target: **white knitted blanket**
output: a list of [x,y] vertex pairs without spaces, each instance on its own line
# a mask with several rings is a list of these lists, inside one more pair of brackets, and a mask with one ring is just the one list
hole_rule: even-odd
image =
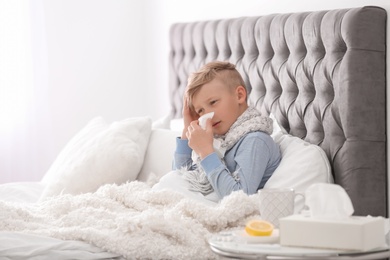
[[119,254],[129,259],[217,259],[216,255],[211,251],[207,242],[213,233],[243,226],[248,218],[259,215],[257,194],[249,196],[239,190],[224,198],[216,207],[207,206],[199,202],[186,198],[182,195],[173,191],[165,190],[153,191],[147,184],[140,182],[131,182],[120,186],[114,185],[104,185],[97,192],[74,196],[70,195],[63,195],[35,204],[23,204],[0,202],[0,231],[15,231],[48,236],[66,240],[79,240],[84,241],[111,252]]

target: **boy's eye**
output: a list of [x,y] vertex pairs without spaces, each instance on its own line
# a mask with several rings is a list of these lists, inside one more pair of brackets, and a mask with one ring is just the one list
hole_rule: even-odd
[[210,102],[211,105],[215,104],[217,101],[218,100],[214,100]]
[[200,115],[203,111],[203,109],[200,109],[196,112]]

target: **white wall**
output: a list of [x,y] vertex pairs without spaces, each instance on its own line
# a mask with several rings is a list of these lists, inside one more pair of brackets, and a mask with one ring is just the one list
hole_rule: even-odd
[[169,113],[168,79],[169,27],[171,23],[244,16],[253,16],[265,14],[348,8],[369,5],[379,5],[390,11],[390,2],[386,0],[277,0],[273,1],[265,0],[199,0],[193,1],[169,0],[36,0],[31,2],[33,17],[33,32],[35,65],[36,103],[36,111],[34,121],[28,128],[32,133],[24,142],[24,152],[20,151],[14,161],[8,163],[12,167],[3,172],[0,161],[0,182],[40,180],[65,143],[93,117],[101,115],[109,122],[128,117],[150,115],[154,120]]
[[[48,55],[48,70],[49,90],[52,130],[55,134],[54,139],[53,149],[58,151],[69,138],[92,118],[99,115],[104,117],[108,122],[128,117],[149,115],[154,119],[168,113],[168,109],[161,109],[167,106],[168,95],[164,85],[156,87],[155,78],[160,78],[149,66],[151,58],[156,50],[149,48],[149,41],[156,40],[154,35],[148,32],[151,28],[154,21],[146,2],[142,1],[68,0],[44,0],[44,6]],[[161,99],[160,95],[165,95],[166,99]]]
[[[29,111],[30,120],[14,131],[11,141],[1,142],[4,137],[0,140],[0,145],[7,154],[0,157],[0,182],[40,180],[56,156],[71,137],[95,116],[102,116],[109,122],[135,116],[150,116],[155,120],[169,113],[167,84],[160,84],[167,81],[163,73],[150,64],[154,63],[157,56],[167,57],[166,48],[159,48],[154,42],[169,41],[154,28],[161,21],[159,3],[150,1],[103,0],[30,0],[32,26],[34,74],[34,111]],[[168,66],[167,60],[163,65]],[[10,147],[5,149],[4,144]]]

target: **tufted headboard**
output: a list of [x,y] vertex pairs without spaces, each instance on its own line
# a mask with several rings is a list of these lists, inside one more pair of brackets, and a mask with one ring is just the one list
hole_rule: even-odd
[[256,106],[263,114],[273,113],[279,123],[291,134],[323,148],[329,158],[336,183],[344,187],[351,198],[355,209],[354,215],[387,216],[387,205],[386,102],[386,12],[383,8],[369,7],[299,13],[275,14],[260,16],[173,24],[170,31],[171,52],[170,57],[170,84],[172,111],[174,117],[181,117],[182,99],[189,74],[208,62],[214,60],[230,61],[235,64],[245,80],[249,94],[249,104]]

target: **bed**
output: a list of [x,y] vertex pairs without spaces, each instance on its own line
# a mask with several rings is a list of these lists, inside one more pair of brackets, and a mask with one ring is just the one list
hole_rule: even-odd
[[[92,119],[64,148],[40,183],[11,183],[0,185],[0,255],[8,259],[24,258],[35,259],[122,259],[157,258],[172,259],[212,259],[218,257],[210,249],[207,241],[213,234],[242,226],[244,220],[259,215],[256,195],[248,196],[240,192],[233,193],[214,206],[206,205],[182,193],[164,189],[153,189],[155,183],[164,183],[164,178],[169,171],[175,145],[174,138],[179,135],[182,100],[189,74],[207,62],[217,60],[233,62],[244,78],[249,95],[249,103],[263,113],[274,117],[274,136],[281,146],[284,164],[267,187],[293,186],[303,192],[309,184],[319,182],[333,182],[343,187],[351,199],[355,215],[388,217],[386,111],[386,11],[378,7],[369,6],[358,8],[281,14],[173,24],[170,31],[171,52],[169,57],[171,110],[168,116],[152,123],[149,118],[132,118],[109,124],[99,117]],[[298,147],[310,150],[310,155],[319,154],[313,160],[297,151]],[[312,161],[309,170],[302,170],[302,164]],[[291,172],[289,182],[284,177]]]

